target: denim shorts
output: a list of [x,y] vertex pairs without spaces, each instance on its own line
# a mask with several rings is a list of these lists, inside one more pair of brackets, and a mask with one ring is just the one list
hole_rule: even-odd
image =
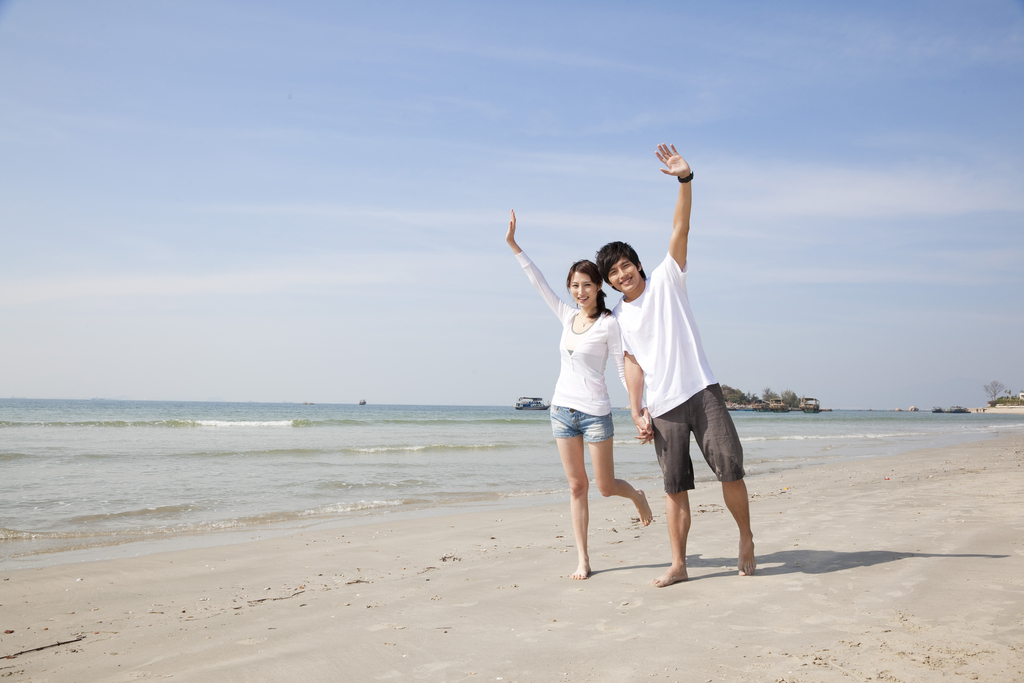
[[612,415],[595,416],[573,409],[552,405],[550,409],[550,416],[554,438],[573,438],[582,435],[587,442],[592,443],[601,442],[613,437],[614,431]]

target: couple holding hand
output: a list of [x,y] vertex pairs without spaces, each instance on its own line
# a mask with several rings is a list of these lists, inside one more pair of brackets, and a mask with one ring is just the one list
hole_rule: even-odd
[[[559,345],[562,366],[550,407],[552,428],[571,492],[571,512],[579,563],[571,578],[586,579],[591,573],[587,544],[589,479],[584,465],[584,440],[589,444],[595,479],[602,495],[628,497],[636,506],[643,526],[650,524],[653,514],[643,491],[614,476],[611,406],[604,375],[607,359],[611,357],[629,394],[631,413],[642,443],[653,441],[664,478],[667,522],[672,550],[672,565],[652,583],[660,588],[686,579],[686,542],[690,525],[689,490],[694,489],[694,472],[689,453],[690,434],[694,435],[704,457],[722,484],[723,497],[739,528],[738,574],[753,575],[756,566],[744,476],[742,447],[719,386],[707,363],[686,294],[687,251],[693,171],[673,146],[659,145],[656,155],[665,166],[661,173],[676,177],[680,184],[667,257],[647,276],[635,251],[625,242],[611,242],[600,249],[594,263],[586,259],[572,264],[565,284],[576,306],[563,302],[515,241],[516,223],[513,211],[506,239],[532,284],[564,325]],[[612,310],[606,308],[602,280],[624,296]]]

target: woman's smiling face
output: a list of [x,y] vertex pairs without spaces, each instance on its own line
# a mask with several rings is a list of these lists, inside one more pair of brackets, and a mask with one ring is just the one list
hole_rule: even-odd
[[575,272],[572,276],[569,288],[574,299],[581,309],[585,310],[589,310],[597,305],[597,294],[601,288],[598,284],[593,282],[589,276],[581,272]]

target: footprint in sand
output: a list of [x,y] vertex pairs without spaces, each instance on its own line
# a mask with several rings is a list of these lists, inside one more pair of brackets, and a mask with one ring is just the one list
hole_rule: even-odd
[[367,627],[367,630],[373,632],[385,629],[391,629],[400,630],[405,628],[405,626],[401,626],[395,623],[380,623],[375,625]]

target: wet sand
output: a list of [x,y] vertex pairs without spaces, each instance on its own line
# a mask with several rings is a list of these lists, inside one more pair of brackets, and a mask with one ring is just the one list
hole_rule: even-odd
[[759,566],[755,577],[738,577],[734,569],[736,534],[716,484],[703,484],[690,496],[694,516],[689,548],[689,582],[661,589],[647,585],[668,566],[669,550],[660,491],[647,491],[656,515],[652,526],[640,529],[631,503],[591,493],[591,579],[580,582],[566,578],[577,566],[567,504],[310,531],[281,538],[106,561],[11,571],[0,575],[0,656],[43,647],[0,662],[0,677],[13,681],[127,681],[164,678],[193,681],[768,681],[1024,681],[1024,434],[946,448],[769,474],[748,478]]

